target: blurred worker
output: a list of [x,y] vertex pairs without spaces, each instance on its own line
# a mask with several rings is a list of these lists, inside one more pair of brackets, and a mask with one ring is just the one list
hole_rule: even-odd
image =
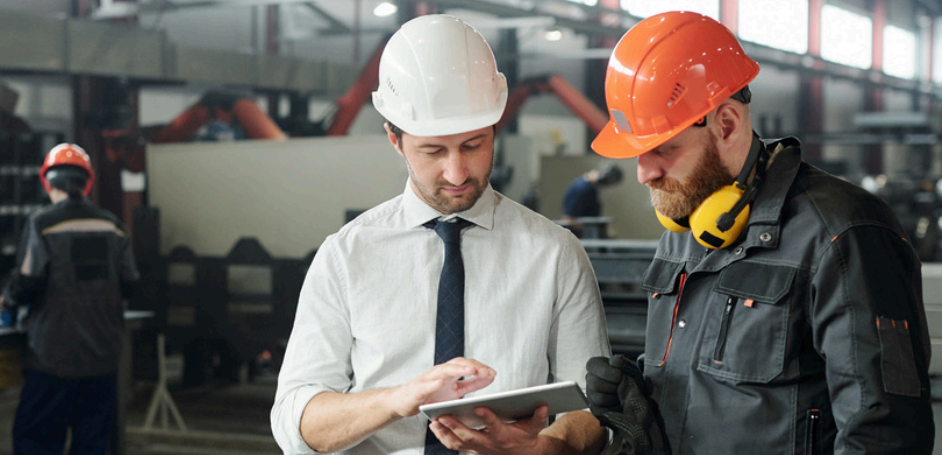
[[[747,56],[732,33],[713,19],[690,12],[669,12],[647,18],[626,33],[613,50],[606,78],[606,98],[612,119],[592,144],[595,152],[610,158],[638,158],[637,180],[650,188],[651,201],[666,229],[642,282],[649,303],[644,355],[638,365],[627,359],[594,359],[589,363],[588,394],[599,419],[620,430],[634,448],[647,453],[700,454],[931,454],[935,435],[928,378],[930,346],[921,294],[921,264],[890,207],[879,198],[803,162],[797,138],[762,142],[750,124],[748,83],[758,75],[759,65]],[[650,403],[659,412],[668,444],[664,444],[657,416],[638,411]]]
[[13,428],[15,454],[63,454],[67,428],[71,428],[71,454],[105,454],[107,449],[117,405],[117,370],[124,332],[123,299],[128,298],[139,277],[125,229],[114,215],[93,205],[85,198],[92,187],[94,175],[88,155],[77,144],[63,143],[50,150],[40,169],[40,177],[53,205],[30,216],[24,229],[16,267],[0,301],[4,307],[26,306],[30,310],[24,324],[27,331],[23,385]]
[[595,168],[576,178],[567,188],[564,195],[562,219],[570,223],[569,228],[581,239],[584,235],[584,224],[577,218],[596,217],[601,216],[601,203],[599,195],[599,190],[604,187],[613,186],[621,182],[623,175],[621,168],[611,163],[601,163]]
[[563,203],[563,218],[570,221],[579,217],[597,217],[601,215],[601,204],[599,196],[599,189],[616,185],[622,181],[623,175],[621,168],[614,164],[605,162],[593,169],[574,179],[565,191]]
[[476,30],[451,15],[426,15],[407,22],[390,38],[381,57],[378,89],[374,94],[374,106],[387,119],[386,128],[391,144],[404,159],[410,175],[403,194],[369,210],[326,239],[317,252],[304,283],[272,410],[273,435],[285,453],[338,452],[364,454],[455,453],[448,449],[486,453],[596,453],[606,441],[608,433],[588,411],[569,412],[547,427],[547,407],[540,407],[531,417],[505,424],[486,408],[480,411],[487,428],[473,431],[450,416],[430,422],[419,414],[419,405],[458,398],[472,392],[493,393],[569,379],[584,385],[586,359],[610,352],[598,286],[583,247],[571,233],[491,189],[489,181],[493,161],[495,127],[506,105],[507,86],[488,44]]

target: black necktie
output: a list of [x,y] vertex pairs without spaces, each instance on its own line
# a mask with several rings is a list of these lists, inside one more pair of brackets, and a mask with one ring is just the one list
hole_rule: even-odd
[[[461,230],[473,223],[456,217],[455,222],[433,220],[425,224],[426,228],[434,229],[444,242],[445,252],[438,293],[435,343],[434,364],[440,364],[464,354],[464,268],[460,248]],[[444,447],[429,428],[426,435],[425,454],[453,454],[458,453]]]

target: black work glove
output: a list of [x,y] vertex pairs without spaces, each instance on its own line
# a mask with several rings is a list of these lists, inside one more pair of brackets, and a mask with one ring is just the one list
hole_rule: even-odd
[[650,392],[642,374],[636,363],[620,355],[609,359],[602,357],[591,358],[587,363],[586,390],[590,405],[590,410],[602,424],[615,430],[622,436],[627,453],[633,455],[670,455],[670,450],[663,428],[663,423],[657,412],[656,404],[650,398]]

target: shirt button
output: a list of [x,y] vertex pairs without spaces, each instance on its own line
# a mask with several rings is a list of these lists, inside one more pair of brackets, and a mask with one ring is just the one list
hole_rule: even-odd
[[742,246],[738,246],[735,250],[735,254],[738,255],[742,254],[743,250],[744,250]]
[[772,234],[768,232],[764,232],[759,237],[762,242],[770,242],[772,239]]
[[681,328],[684,328],[686,326],[686,322],[685,320],[681,320],[678,322],[678,326]]

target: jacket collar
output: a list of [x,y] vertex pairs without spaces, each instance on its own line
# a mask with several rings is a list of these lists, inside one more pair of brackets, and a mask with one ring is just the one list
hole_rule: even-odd
[[781,220],[782,210],[793,182],[797,175],[801,162],[800,142],[795,137],[788,137],[783,139],[765,141],[768,149],[774,154],[767,170],[762,188],[760,188],[750,212],[749,225],[756,224],[779,224]]
[[[731,246],[722,250],[709,250],[699,245],[690,233],[677,234],[666,231],[655,257],[673,262],[684,261],[692,261],[696,263],[694,271],[718,271],[730,263],[746,258],[740,252],[754,248],[778,248],[780,238],[782,213],[790,189],[797,176],[801,164],[800,145],[797,139],[789,137],[781,140],[765,141],[768,148],[772,153],[763,184],[750,207],[749,220],[741,238]],[[725,254],[706,254],[711,251],[725,251]]]
[[403,193],[403,208],[407,225],[411,228],[422,227],[422,225],[431,220],[440,218],[445,219],[460,217],[488,230],[493,229],[495,213],[499,196],[488,183],[477,202],[468,210],[447,215],[444,215],[420,199],[413,189],[409,178]]
[[79,199],[65,198],[52,206],[60,208],[64,207],[81,205],[88,204],[88,199],[85,197]]

